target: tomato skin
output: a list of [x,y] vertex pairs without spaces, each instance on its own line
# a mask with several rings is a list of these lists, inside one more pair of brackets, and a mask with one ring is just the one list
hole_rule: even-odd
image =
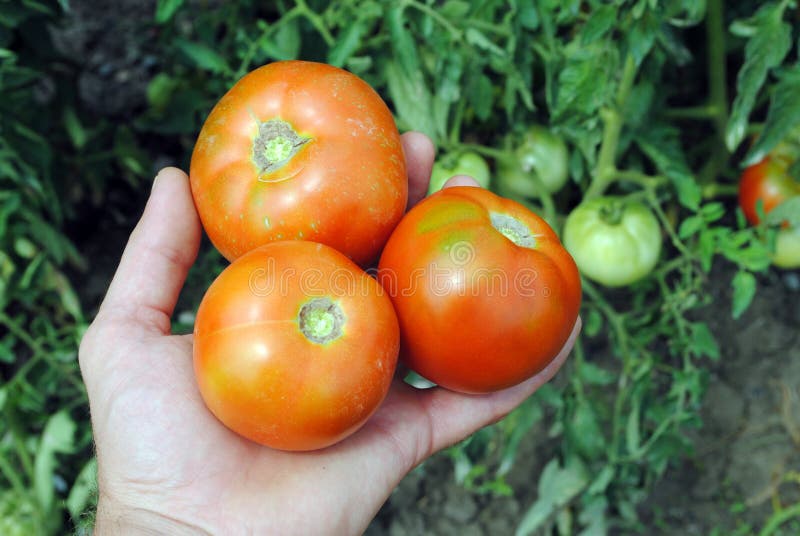
[[787,199],[796,195],[800,195],[800,185],[788,174],[788,162],[782,158],[774,158],[767,156],[760,162],[746,168],[741,177],[739,185],[739,204],[747,219],[752,225],[757,225],[760,220],[756,209],[757,201],[762,199],[764,215]]
[[[287,61],[269,64],[254,70],[240,80],[224,95],[211,112],[201,130],[191,159],[190,174],[193,197],[204,227],[212,242],[228,260],[232,260],[258,246],[277,240],[306,240],[324,243],[337,249],[361,265],[374,261],[405,210],[407,198],[407,176],[400,136],[388,107],[368,84],[351,73],[325,64],[299,61]],[[254,142],[259,136],[260,126],[276,120],[286,122],[298,135],[307,140],[286,163],[273,170],[264,171],[256,161]]]
[[[326,447],[341,440],[356,431],[378,407],[388,391],[396,365],[399,348],[399,327],[391,303],[377,282],[340,253],[325,245],[302,241],[271,242],[242,256],[225,269],[209,288],[198,310],[194,332],[194,368],[200,391],[206,404],[215,416],[233,431],[258,443],[282,450],[310,450]],[[341,336],[332,342],[313,342],[300,330],[299,315],[300,309],[312,299],[329,296],[340,309],[344,319]]]
[[586,201],[574,209],[566,220],[563,237],[565,246],[572,255],[583,275],[608,287],[617,287],[629,285],[648,275],[656,265],[661,251],[662,241],[659,223],[651,211],[644,204],[613,197],[600,197]]
[[527,197],[535,197],[539,195],[536,184],[531,181],[531,175],[537,176],[541,184],[548,193],[555,193],[562,189],[568,180],[568,150],[563,140],[541,125],[533,125],[526,130],[519,145],[514,150],[512,158],[498,160],[498,181],[505,190],[512,194]]
[[[452,187],[440,191],[425,199],[407,214],[390,238],[380,259],[378,278],[392,299],[401,327],[401,359],[416,372],[445,388],[466,393],[486,393],[516,385],[545,368],[557,354],[569,336],[578,315],[581,298],[580,278],[574,262],[546,222],[520,204],[477,187]],[[533,248],[518,246],[492,225],[492,214],[512,217],[525,226],[536,244]]]
[[468,175],[475,179],[481,187],[488,188],[490,180],[490,171],[487,163],[485,159],[476,153],[469,151],[460,154],[456,160],[451,160],[449,154],[434,163],[429,185],[428,195],[440,190],[449,179],[456,175]]

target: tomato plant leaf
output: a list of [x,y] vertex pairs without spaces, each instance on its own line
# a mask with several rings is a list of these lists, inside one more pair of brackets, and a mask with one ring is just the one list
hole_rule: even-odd
[[756,293],[756,280],[753,274],[744,270],[739,270],[733,278],[731,283],[733,291],[732,304],[732,316],[736,319],[740,318],[744,312],[748,309]]
[[608,385],[614,382],[618,378],[615,374],[591,362],[583,361],[577,371],[582,381],[590,385]]
[[678,235],[681,239],[689,238],[701,230],[705,225],[704,219],[699,215],[692,215],[683,220],[679,226]]
[[493,98],[493,86],[491,80],[485,74],[481,73],[478,76],[472,79],[472,83],[468,87],[468,98],[477,118],[484,121],[490,116],[492,110]]
[[354,23],[350,24],[344,32],[339,38],[334,46],[328,51],[327,62],[332,65],[339,67],[345,65],[351,56],[357,51],[362,39],[368,28],[368,22],[359,17]]
[[625,435],[627,452],[634,458],[638,458],[639,456],[641,438],[640,433],[641,398],[633,398],[631,406],[626,423],[626,428]]
[[768,225],[780,225],[785,222],[794,227],[800,227],[800,194],[787,199],[774,208],[765,216],[765,220]]
[[177,80],[165,73],[159,73],[150,80],[146,89],[146,95],[148,103],[151,107],[160,111],[165,109],[169,103],[178,84]]
[[462,18],[468,14],[471,7],[470,2],[459,0],[447,0],[439,9],[440,13],[445,17],[449,19],[458,19]]
[[158,24],[163,24],[169,21],[180,8],[184,4],[184,0],[158,0],[155,13],[155,22]]
[[531,30],[536,30],[539,26],[539,15],[537,11],[536,5],[533,0],[521,0],[517,2],[518,10],[518,14],[517,19],[522,27]]
[[617,19],[618,9],[612,4],[606,4],[600,6],[591,13],[581,31],[581,41],[584,45],[589,44],[604,37],[614,26]]
[[627,47],[637,66],[641,65],[644,59],[653,47],[658,31],[659,21],[647,10],[632,26],[631,30],[627,35]]
[[37,500],[43,511],[48,512],[52,509],[54,500],[54,489],[51,482],[56,468],[56,461],[55,457],[57,453],[68,453],[73,449],[76,424],[66,411],[60,411],[49,418],[42,433],[34,463],[34,486]]
[[77,520],[90,502],[92,495],[97,492],[97,463],[96,458],[92,457],[84,466],[78,474],[67,497],[66,502],[67,509],[74,520]]
[[[608,534],[608,524],[607,515],[609,508],[609,502],[604,495],[594,494],[588,500],[582,501],[578,518],[579,522],[585,527],[577,536],[604,536]],[[605,477],[608,466],[601,471],[600,476]],[[568,531],[563,534],[568,534]],[[611,475],[613,478],[613,471]]]
[[720,356],[720,352],[718,344],[706,323],[702,322],[696,322],[691,324],[691,346],[694,352],[698,355],[704,355],[716,361]]
[[616,89],[616,84],[613,80],[619,57],[617,51],[599,42],[583,48],[574,40],[566,48],[567,62],[558,74],[555,105],[552,111],[554,120],[558,121],[567,113],[574,117],[578,114],[586,116],[595,114],[602,107],[610,102]]
[[468,28],[465,33],[465,38],[468,43],[479,49],[498,56],[506,56],[506,53],[503,49],[496,45],[480,31],[474,28]]
[[77,149],[82,149],[88,140],[88,133],[81,123],[73,107],[70,106],[65,108],[63,116],[63,123],[66,130],[73,145]]
[[596,494],[603,493],[608,486],[612,481],[615,475],[615,469],[613,465],[608,464],[603,467],[588,487],[587,492],[592,495]]
[[402,128],[418,130],[428,135],[435,141],[439,140],[431,112],[432,104],[432,97],[424,83],[421,74],[409,75],[403,72],[399,65],[394,62],[387,62],[385,70],[388,91],[393,103]]
[[773,87],[769,109],[763,130],[742,163],[743,166],[749,166],[762,160],[776,145],[789,136],[792,130],[800,124],[800,83],[800,65],[796,64],[778,74],[779,82]]
[[588,337],[594,337],[599,333],[603,323],[602,315],[595,309],[590,309],[584,318],[583,331]]
[[639,147],[653,162],[659,171],[669,178],[676,190],[680,204],[694,210],[698,210],[701,197],[701,191],[686,161],[680,142],[680,133],[675,127],[664,125],[652,125],[648,128],[639,130],[635,141]]
[[541,474],[538,486],[539,498],[525,514],[515,532],[516,536],[526,536],[535,532],[553,513],[556,509],[568,502],[584,489],[589,483],[587,471],[584,465],[575,457],[570,457],[562,468],[557,459],[553,459],[546,465]]
[[768,3],[763,5],[749,21],[739,24],[742,26],[747,25],[748,41],[745,48],[745,60],[737,78],[737,92],[726,130],[725,139],[728,149],[732,151],[736,149],[745,136],[748,119],[759,91],[765,80],[768,72],[783,61],[791,46],[791,27],[781,20],[785,4]]
[[537,399],[530,397],[501,422],[503,427],[507,430],[508,438],[501,457],[497,472],[498,475],[505,475],[511,470],[516,459],[517,452],[521,442],[534,424],[542,419],[544,415],[541,405]]
[[421,74],[417,50],[410,33],[406,27],[404,22],[402,6],[393,6],[386,14],[386,21],[390,34],[393,53],[396,60],[405,75],[412,76],[414,73]]
[[605,438],[603,433],[596,413],[586,400],[578,400],[571,416],[566,423],[565,434],[568,438],[570,442],[585,459],[595,459],[599,457],[604,450],[605,442]]
[[201,69],[214,73],[221,74],[226,74],[230,72],[230,68],[226,60],[215,51],[206,45],[198,42],[193,42],[182,39],[176,39],[175,43],[176,47],[186,55],[193,64]]
[[264,39],[260,43],[261,48],[272,58],[279,60],[289,60],[297,58],[300,50],[301,40],[299,25],[296,19],[292,19],[283,23],[275,30],[273,36],[269,31],[269,26],[265,27],[267,31],[264,35]]

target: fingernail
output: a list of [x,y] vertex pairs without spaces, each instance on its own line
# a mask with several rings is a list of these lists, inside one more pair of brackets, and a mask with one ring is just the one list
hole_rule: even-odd
[[155,189],[157,183],[162,175],[166,169],[167,168],[162,168],[157,174],[154,178],[153,181],[151,188],[151,191]]

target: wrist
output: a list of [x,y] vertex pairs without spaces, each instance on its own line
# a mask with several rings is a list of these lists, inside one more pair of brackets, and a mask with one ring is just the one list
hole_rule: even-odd
[[209,535],[210,533],[195,525],[162,513],[143,508],[126,506],[115,503],[110,499],[101,497],[98,502],[94,531],[95,536],[116,535],[158,535],[167,534],[181,536]]

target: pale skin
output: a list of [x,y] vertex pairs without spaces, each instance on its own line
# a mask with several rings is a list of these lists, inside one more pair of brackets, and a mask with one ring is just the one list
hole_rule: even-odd
[[[196,385],[192,365],[192,335],[172,335],[170,319],[186,275],[196,257],[201,237],[201,226],[193,204],[186,174],[174,167],[160,171],[142,217],[131,236],[101,308],[80,345],[80,363],[89,398],[98,463],[99,501],[96,522],[96,534],[361,534],[397,484],[413,468],[440,449],[460,441],[482,427],[499,420],[556,374],[572,347],[581,325],[578,320],[566,345],[551,364],[532,379],[504,391],[482,396],[462,395],[439,388],[417,390],[396,378],[383,405],[361,430],[332,448],[306,453],[281,452],[250,442],[227,429],[206,409]],[[429,139],[418,132],[403,135],[409,178],[409,206],[420,200],[426,191],[435,151]],[[470,177],[453,177],[447,185],[477,185]]]

